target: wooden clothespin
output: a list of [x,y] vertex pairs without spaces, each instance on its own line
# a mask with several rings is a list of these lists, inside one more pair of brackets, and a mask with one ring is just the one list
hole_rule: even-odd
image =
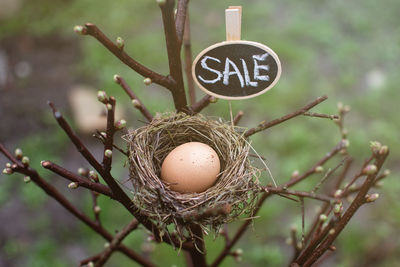
[[234,41],[241,40],[241,27],[242,7],[240,6],[229,6],[229,8],[225,10],[226,28],[226,40],[229,41]]

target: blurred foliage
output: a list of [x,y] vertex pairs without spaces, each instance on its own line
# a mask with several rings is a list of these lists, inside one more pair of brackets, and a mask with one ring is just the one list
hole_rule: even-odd
[[[329,99],[314,110],[330,114],[336,114],[336,102],[341,101],[353,107],[345,123],[349,132],[350,150],[358,159],[357,164],[369,154],[369,140],[378,140],[392,148],[388,165],[394,174],[385,181],[379,201],[357,216],[340,237],[335,266],[353,266],[369,252],[369,243],[377,244],[394,234],[399,234],[400,219],[397,198],[400,187],[396,180],[400,152],[398,148],[400,121],[396,107],[400,98],[398,67],[400,60],[400,2],[396,0],[273,1],[192,1],[190,8],[193,55],[212,44],[225,39],[224,10],[228,5],[243,5],[242,38],[266,44],[276,51],[283,63],[283,73],[280,81],[274,89],[259,97],[243,101],[231,101],[233,114],[242,109],[245,113],[241,126],[250,127],[263,120],[275,118],[294,110],[320,95],[329,95]],[[0,38],[20,34],[43,36],[57,34],[77,39],[81,45],[81,60],[76,67],[76,73],[95,80],[97,86],[116,96],[119,102],[128,106],[129,100],[111,78],[117,73],[124,77],[150,110],[161,112],[174,109],[169,93],[155,85],[144,87],[142,78],[121,63],[92,38],[76,36],[72,31],[73,25],[88,22],[96,23],[111,39],[121,36],[125,41],[125,50],[140,62],[162,73],[167,73],[167,61],[160,12],[155,1],[137,0],[106,1],[84,0],[45,0],[29,1],[25,0],[19,13],[1,24]],[[278,182],[285,182],[294,170],[304,171],[339,141],[339,133],[332,121],[315,118],[301,117],[252,137],[254,148],[264,157]],[[244,261],[255,266],[282,266],[292,251],[284,242],[292,223],[299,225],[300,208],[286,199],[270,199],[260,213],[261,218],[256,220],[253,228],[238,246],[245,247]],[[17,240],[9,240],[3,250],[11,257],[24,255],[29,263],[24,266],[66,266],[56,241],[47,235],[30,248],[24,247],[22,252]],[[29,137],[20,145],[35,164],[46,157],[60,162],[63,153],[59,153],[67,141],[59,129],[50,134],[42,133]],[[130,216],[106,198],[99,198],[100,204],[107,217],[103,216],[104,224],[112,229],[120,229]],[[103,240],[86,227],[79,224],[74,235],[83,237],[76,240],[85,251],[84,255],[90,255],[102,249]],[[152,254],[155,261],[163,266],[183,265],[183,256],[161,244]],[[35,209],[46,196],[32,186],[21,186],[20,196]],[[209,115],[230,119],[229,101],[220,100],[204,112]],[[140,251],[147,237],[139,231],[126,239],[126,244]],[[208,245],[209,257],[214,258],[223,244],[210,238]],[[123,256],[114,255],[109,266],[127,266],[130,261]],[[4,205],[12,184],[7,182],[0,190],[0,204]],[[130,125],[137,127],[142,119],[136,110],[130,111]],[[381,261],[382,266],[390,266],[396,259],[395,254],[391,254]],[[117,164],[112,171],[124,177],[127,171]],[[85,211],[90,212],[90,197],[86,196],[82,200]],[[315,176],[299,188],[307,189],[317,181]],[[233,266],[233,259],[227,259],[222,266]],[[44,234],[46,227],[39,225],[37,230]],[[371,235],[367,226],[375,228]],[[234,223],[230,228],[235,229],[239,223]],[[198,90],[198,98],[203,94]]]

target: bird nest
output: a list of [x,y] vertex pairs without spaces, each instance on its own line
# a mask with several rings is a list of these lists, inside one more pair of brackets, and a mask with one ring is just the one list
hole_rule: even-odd
[[[181,234],[181,230],[191,223],[195,223],[205,228],[209,227],[216,230],[223,224],[231,221],[243,214],[251,215],[256,203],[257,193],[260,189],[258,182],[260,171],[251,165],[249,157],[250,145],[240,133],[240,129],[222,121],[209,119],[201,115],[190,116],[185,114],[168,113],[156,116],[149,124],[135,130],[130,130],[125,139],[128,143],[130,167],[130,175],[133,185],[133,203],[140,209],[142,213],[158,223],[160,229],[167,229],[167,225],[175,224],[177,232]],[[176,147],[187,142],[200,142],[211,146],[219,156],[221,167],[216,183],[205,191],[198,193],[181,193],[171,190],[168,185],[161,180],[161,168],[163,161],[170,152]]]

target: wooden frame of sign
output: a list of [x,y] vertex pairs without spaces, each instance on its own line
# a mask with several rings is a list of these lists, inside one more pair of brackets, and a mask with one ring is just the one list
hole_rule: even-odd
[[255,97],[264,93],[273,87],[279,79],[282,71],[280,60],[274,51],[268,47],[260,43],[249,41],[237,40],[235,41],[226,41],[215,44],[201,51],[195,59],[192,66],[192,75],[194,80],[201,90],[210,95],[220,98],[230,100],[237,100]]

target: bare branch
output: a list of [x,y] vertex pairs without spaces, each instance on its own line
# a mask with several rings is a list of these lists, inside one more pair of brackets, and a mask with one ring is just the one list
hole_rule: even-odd
[[187,16],[188,10],[188,4],[189,0],[178,0],[176,16],[175,22],[178,42],[178,45],[180,48],[182,41],[186,27]]
[[374,155],[371,155],[371,157],[365,160],[362,167],[360,171],[353,176],[352,180],[348,183],[347,184],[343,190],[343,194],[346,194],[349,190],[350,188],[356,181],[358,179],[364,175],[363,173],[363,169],[374,159]]
[[294,252],[294,258],[297,258],[301,250],[300,249],[298,245],[298,241],[297,236],[296,237],[297,232],[296,228],[292,228],[290,232],[291,232],[291,239],[292,245]]
[[[112,176],[109,171],[105,171],[101,165],[97,161],[94,157],[87,149],[73,131],[69,125],[64,119],[59,111],[57,111],[52,103],[50,103],[51,108],[52,107],[54,115],[57,121],[69,137],[72,142],[74,143],[78,150],[88,161],[96,170],[102,177],[112,191],[115,198],[117,200],[134,216],[138,219],[138,221],[146,227],[149,231],[153,232],[156,238],[160,238],[160,233],[158,228],[145,216],[141,214],[139,209],[133,205],[130,199],[126,194],[121,188],[116,181]],[[176,240],[171,241],[167,239],[168,240],[163,240],[167,243],[174,243],[175,246],[180,246],[179,242]],[[187,244],[183,244],[183,248],[188,248]]]
[[[84,223],[97,233],[110,242],[114,237],[102,227],[98,225],[89,218],[84,214],[77,209],[54,187],[48,183],[33,169],[29,167],[24,167],[23,164],[13,157],[1,143],[0,145],[0,151],[13,162],[15,163],[14,171],[25,175],[29,176],[34,183],[39,187],[48,195],[54,199],[63,207],[76,217],[78,219]],[[133,260],[144,266],[152,267],[154,265],[146,259],[145,259],[135,252],[124,245],[120,245],[117,249]]]
[[197,102],[193,104],[191,108],[194,113],[199,113],[201,111],[211,103],[215,103],[217,100],[218,99],[214,97],[209,95],[205,95],[204,97]]
[[169,65],[169,70],[174,82],[173,86],[170,89],[174,100],[175,108],[179,111],[188,113],[189,111],[187,106],[186,95],[184,87],[183,77],[182,72],[182,65],[180,55],[180,46],[177,35],[174,18],[174,0],[165,0],[165,2],[160,5],[162,16],[164,28],[166,43]]
[[244,114],[244,113],[241,109],[235,116],[233,120],[233,125],[238,125],[239,121],[240,121]]
[[62,115],[56,108],[53,103],[49,101],[48,103],[52,110],[55,118],[59,125],[65,132],[68,136],[77,149],[82,155],[89,163],[89,164],[95,168],[97,172],[101,173],[102,171],[102,166],[89,151],[72,129]]
[[[314,219],[309,231],[308,232],[305,236],[305,243],[308,243],[309,239],[310,240],[313,233],[316,235],[318,234],[318,229],[319,231],[321,227],[323,222],[321,221],[320,216],[323,214],[327,216],[329,216],[328,215],[332,209],[332,205],[331,207],[330,203],[325,203],[322,207],[320,211]],[[293,261],[296,259],[294,258],[292,261]]]
[[301,242],[301,247],[303,248],[305,244],[304,230],[305,228],[305,211],[304,198],[302,197],[300,197],[301,207],[302,221],[302,225]]
[[110,245],[99,255],[99,259],[95,262],[95,267],[100,267],[104,265],[112,254],[118,247],[125,237],[129,235],[132,231],[136,229],[139,223],[136,219],[134,219],[126,226],[124,228],[121,232],[117,233],[110,243]]
[[320,160],[304,173],[301,175],[294,177],[292,177],[286,184],[285,182],[285,186],[289,187],[294,185],[298,183],[316,172],[316,168],[320,166],[323,166],[326,162],[337,154],[345,145],[343,141],[340,141],[337,145]]
[[[388,155],[389,151],[388,150],[382,153],[375,154],[375,161],[376,171],[368,175],[356,197],[344,214],[330,231],[329,234],[322,244],[316,249],[314,250],[310,257],[307,257],[307,259],[302,266],[310,266],[323,255],[324,252],[329,249],[333,242],[344,228],[356,212],[366,201],[366,196],[369,190],[373,185],[378,173],[386,159]],[[298,261],[295,262],[299,263]]]
[[84,266],[90,264],[88,263],[93,263],[97,261],[100,257],[103,252],[101,252],[97,254],[92,256],[80,261],[80,266]]
[[0,149],[1,153],[5,156],[12,162],[15,164],[19,165],[19,166],[23,167],[23,165],[6,149],[2,143],[0,143]]
[[304,261],[308,258],[310,253],[315,250],[320,243],[328,234],[330,230],[333,226],[335,224],[335,220],[333,219],[331,219],[326,227],[323,228],[322,232],[318,234],[315,238],[311,240],[309,245],[304,249],[303,250],[300,255],[296,260],[294,263],[298,264],[299,266],[303,266]]
[[248,137],[256,133],[264,130],[279,124],[283,122],[293,118],[297,116],[302,115],[309,110],[320,103],[324,101],[329,97],[325,96],[321,96],[323,97],[318,97],[317,99],[298,110],[288,114],[282,117],[268,122],[264,122],[254,128],[252,128],[245,132],[244,137]]
[[344,167],[337,180],[336,181],[335,187],[335,191],[340,188],[342,183],[346,176],[350,168],[352,163],[353,163],[353,159],[350,157],[345,158],[347,159],[344,165]]
[[86,33],[92,36],[98,40],[102,44],[112,53],[124,63],[136,72],[146,78],[150,78],[153,82],[162,86],[169,89],[173,88],[173,82],[165,76],[159,74],[153,71],[142,65],[136,61],[123,51],[123,49],[118,48],[97,26],[91,23],[85,24],[86,28]]
[[326,180],[328,178],[339,168],[346,162],[347,162],[348,158],[349,157],[345,157],[343,160],[332,169],[329,169],[322,178],[312,190],[311,193],[316,193],[314,192],[318,191],[321,186]]
[[115,109],[116,101],[114,97],[109,97],[106,105],[107,109],[107,126],[104,147],[103,159],[102,163],[104,171],[104,172],[109,173],[111,170],[112,158],[113,142],[114,136],[116,129],[114,124],[115,122]]
[[73,173],[50,161],[43,161],[41,164],[44,168],[49,170],[73,182],[79,183],[78,184],[78,185],[89,189],[101,194],[108,196],[114,199],[116,199],[115,198],[110,188],[102,184],[93,182],[80,176]]
[[187,11],[184,34],[183,39],[184,50],[185,70],[185,74],[187,82],[190,104],[191,105],[193,106],[196,101],[196,97],[195,88],[194,82],[192,74],[192,56],[191,43],[190,28],[190,24],[189,11]]
[[298,191],[287,189],[280,187],[270,187],[268,186],[264,188],[264,189],[266,193],[275,194],[293,195],[296,196],[303,198],[308,198],[318,200],[329,203],[334,199],[328,196],[323,195],[310,192],[300,191]]
[[153,117],[150,112],[139,99],[126,82],[121,76],[117,75],[113,77],[115,77],[115,81],[123,88],[123,90],[127,93],[131,100],[137,100],[138,104],[136,105],[134,105],[143,115],[150,123],[153,119]]
[[[105,138],[102,133],[98,130],[95,131],[97,132],[93,134],[93,138],[94,137],[99,140],[104,144],[105,142]],[[129,153],[126,151],[125,151],[119,147],[114,144],[113,143],[113,147],[122,154],[126,156],[127,157],[129,157]]]
[[327,118],[332,120],[335,119],[339,119],[339,116],[337,115],[330,115],[317,113],[311,112],[307,112],[303,113],[303,116],[315,117],[320,118]]
[[[298,183],[314,173],[317,166],[321,166],[334,156],[341,150],[343,146],[343,142],[342,141],[337,145],[328,153],[311,168],[307,171],[301,175],[294,177],[287,182],[281,187],[290,187]],[[219,265],[225,258],[229,254],[231,249],[235,245],[245,232],[250,224],[251,224],[251,220],[246,220],[239,228],[232,239],[230,243],[226,244],[224,248],[218,256],[210,266],[215,267]],[[264,192],[258,201],[255,209],[252,216],[256,215],[261,208],[265,200],[273,194]]]

